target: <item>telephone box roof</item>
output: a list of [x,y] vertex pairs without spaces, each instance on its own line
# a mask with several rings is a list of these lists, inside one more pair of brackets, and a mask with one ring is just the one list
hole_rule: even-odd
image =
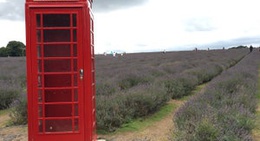
[[83,2],[90,1],[88,2],[93,3],[93,0],[26,0],[26,2]]

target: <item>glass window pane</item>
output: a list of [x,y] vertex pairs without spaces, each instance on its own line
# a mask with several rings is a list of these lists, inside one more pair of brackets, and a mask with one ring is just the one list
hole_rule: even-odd
[[76,73],[74,76],[74,86],[78,86],[78,75]]
[[90,35],[90,44],[93,45],[94,43],[94,34],[92,32]]
[[73,32],[73,42],[77,42],[77,30],[74,29]]
[[45,125],[46,129],[45,132],[61,132],[72,131],[72,120],[70,119],[66,119],[62,120],[46,120],[46,124]]
[[54,45],[44,45],[44,57],[70,57],[71,55],[71,49],[69,44],[56,44]]
[[78,100],[78,90],[76,88],[74,91],[74,101],[77,102]]
[[41,30],[36,30],[37,42],[41,42]]
[[76,119],[74,121],[74,131],[79,131],[79,121],[80,120]]
[[42,57],[42,55],[41,46],[39,45],[37,45],[37,55],[38,57]]
[[72,102],[72,90],[70,89],[63,89],[59,90],[45,90],[45,102]]
[[42,60],[38,60],[38,72],[42,72]]
[[38,126],[39,128],[38,129],[41,134],[43,131],[43,120],[39,120]]
[[66,59],[68,60],[63,59],[65,60],[44,60],[44,71],[47,72],[67,72],[71,71],[71,60]]
[[73,14],[73,27],[76,27],[77,25],[77,23],[76,14]]
[[90,31],[92,29],[93,23],[91,18],[90,21]]
[[74,116],[78,116],[79,115],[78,112],[78,104],[75,104],[74,107]]
[[69,27],[70,25],[70,14],[44,14],[43,17],[43,26],[46,27]]
[[36,14],[36,19],[37,27],[41,27],[41,15],[40,14]]
[[38,102],[42,102],[42,90],[38,90]]
[[43,113],[43,111],[42,107],[43,109],[42,105],[39,105],[38,108],[38,116],[41,117],[42,117]]
[[94,27],[94,22],[92,18],[90,21],[90,30],[93,31]]
[[77,66],[77,59],[74,59],[73,66],[74,64],[73,68],[74,66],[74,70],[76,73],[78,69]]
[[95,72],[92,72],[92,83],[95,83]]
[[92,64],[92,68],[90,69],[95,70],[95,60],[93,59],[91,59]]
[[40,75],[38,75],[38,87],[42,87],[42,76]]
[[72,117],[72,105],[70,104],[61,104],[57,105],[45,105],[45,117]]
[[44,30],[44,42],[70,42],[71,37],[70,34],[70,30],[64,30],[66,29],[62,30],[59,29],[55,30]]
[[45,87],[68,87],[72,86],[71,75],[69,74],[57,74],[55,75],[45,75],[44,77],[45,83],[44,81]]
[[77,57],[77,44],[74,44],[73,47],[73,56],[76,57]]

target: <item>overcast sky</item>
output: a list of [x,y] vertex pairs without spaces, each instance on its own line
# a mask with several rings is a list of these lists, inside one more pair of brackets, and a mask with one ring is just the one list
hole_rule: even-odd
[[[174,50],[190,50],[196,47],[200,49],[215,48],[219,48],[242,45],[247,45],[260,46],[260,26],[259,5],[259,0],[172,0],[94,0],[93,9],[95,20],[95,49],[96,53],[102,53],[106,51],[117,51],[136,52],[151,51]],[[25,43],[24,6],[24,0],[0,0],[0,47],[7,45],[8,41],[15,40],[21,41]]]

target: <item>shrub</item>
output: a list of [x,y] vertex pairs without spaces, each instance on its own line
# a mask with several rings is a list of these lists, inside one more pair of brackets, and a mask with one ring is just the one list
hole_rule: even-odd
[[[97,96],[96,108],[98,109],[96,115],[97,123],[97,127],[99,131],[106,131],[110,132],[113,131],[129,120],[131,116],[131,112],[128,113],[130,117],[128,118],[127,119],[127,114],[125,114],[128,108],[126,106],[125,108],[124,101],[125,101],[124,97],[111,97]],[[113,102],[110,101],[113,100]]]
[[108,96],[114,94],[116,91],[116,87],[111,84],[107,83],[99,83],[101,84],[96,84],[96,95],[107,95]]
[[214,123],[210,123],[212,122],[206,119],[203,119],[198,125],[195,129],[194,138],[193,140],[196,141],[218,141],[218,137],[220,134],[219,128],[215,127]]
[[[108,131],[110,132],[115,130],[122,125],[134,119],[134,118],[146,116],[153,113],[162,106],[169,100],[169,96],[167,95],[163,89],[163,87],[155,87],[153,86],[149,87],[146,85],[141,85],[139,86],[134,88],[127,92],[123,92],[115,94],[111,96],[97,96],[97,100],[96,107],[98,109],[96,114],[98,131],[99,130],[104,131]],[[113,102],[110,101],[112,100]]]
[[197,79],[193,76],[184,74],[171,79],[172,80],[167,80],[164,84],[164,85],[166,89],[167,94],[169,94],[173,99],[178,98],[180,98],[187,95],[194,89],[196,85],[198,85]]
[[0,94],[0,110],[4,109],[9,108],[10,104],[16,99],[18,98],[18,91],[16,90],[11,89],[7,88],[5,89],[1,89]]
[[12,106],[10,115],[11,119],[11,123],[15,125],[22,125],[27,124],[27,101],[25,96],[23,95],[24,96],[20,96],[20,98],[19,98],[12,103]]
[[139,85],[137,84],[141,84],[149,82],[148,79],[147,77],[146,79],[146,77],[139,74],[135,74],[131,73],[132,74],[126,74],[122,76],[121,77],[120,75],[121,79],[118,83],[119,88],[122,90],[126,90],[133,87]]
[[141,117],[146,116],[155,112],[156,111],[161,107],[168,101],[170,97],[167,94],[163,87],[158,86],[154,85],[152,86],[146,85],[142,85],[130,91],[127,95],[127,103],[126,105],[132,109],[134,109],[134,117]]

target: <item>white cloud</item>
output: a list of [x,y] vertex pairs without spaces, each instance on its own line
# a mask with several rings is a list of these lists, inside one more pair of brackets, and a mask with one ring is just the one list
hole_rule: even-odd
[[1,30],[0,39],[0,47],[5,47],[8,43],[10,41],[17,40],[15,41],[20,41],[24,43],[25,43],[25,25],[24,21],[18,21],[4,20],[0,20],[0,32]]
[[3,0],[5,1],[0,1],[0,19],[17,20],[24,20],[24,4],[25,4],[24,0]]
[[[174,50],[191,49],[197,47],[214,44],[223,46],[232,44],[253,44],[260,44],[260,20],[258,9],[258,0],[183,0],[179,1],[171,0],[131,0],[124,2],[120,0],[107,1],[103,0],[95,1],[97,7],[103,12],[95,11],[95,50],[99,53],[110,50],[120,50],[129,52],[142,51],[151,51],[169,49]],[[0,0],[0,30],[2,34],[0,34],[0,47],[5,45],[12,40],[17,40],[25,42],[24,9],[24,0]],[[110,8],[106,9],[109,4]]]
[[[96,21],[96,51],[101,52],[107,50],[122,48],[128,51],[142,50],[162,50],[166,48],[175,49],[186,46],[194,47],[212,43],[221,42],[226,43],[225,41],[229,40],[233,42],[243,43],[243,41],[237,42],[239,41],[234,39],[248,39],[245,37],[251,37],[253,38],[260,37],[260,19],[257,15],[257,9],[258,0],[201,0],[184,0],[180,1],[160,0],[150,0],[145,6],[139,7],[107,13],[95,13]],[[245,41],[247,44],[249,40]]]
[[110,1],[106,0],[96,0],[95,2],[94,0],[93,6],[93,10],[96,12],[105,12],[112,11],[120,9],[131,8],[129,7],[137,6],[143,4],[148,1],[150,0],[108,0]]

